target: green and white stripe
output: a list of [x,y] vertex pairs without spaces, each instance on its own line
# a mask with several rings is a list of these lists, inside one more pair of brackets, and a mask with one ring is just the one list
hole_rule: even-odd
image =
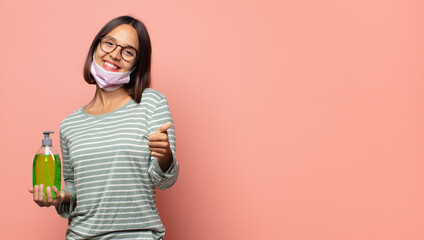
[[64,190],[71,194],[71,203],[56,206],[57,211],[62,217],[70,219],[66,239],[158,239],[164,235],[165,229],[160,219],[155,200],[156,188],[166,189],[172,186],[178,177],[179,167],[175,157],[176,146],[174,126],[167,130],[173,156],[173,162],[171,166],[166,172],[162,171],[156,158],[151,156],[148,147],[148,136],[153,133],[162,125],[167,122],[172,122],[172,118],[166,98],[159,91],[148,88],[144,90],[141,103],[138,104],[132,100],[127,104],[119,109],[112,112],[96,116],[90,115],[83,111],[83,107],[71,114],[60,123],[60,134],[63,165],[63,173],[65,184]]

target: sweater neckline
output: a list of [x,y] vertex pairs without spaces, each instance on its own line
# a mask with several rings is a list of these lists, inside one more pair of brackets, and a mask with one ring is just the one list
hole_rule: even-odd
[[112,115],[117,112],[125,109],[132,103],[135,101],[132,99],[125,104],[119,108],[115,110],[105,113],[97,115],[93,115],[86,112],[84,109],[87,106],[85,105],[80,108],[80,111],[84,116],[96,119],[101,118],[103,118]]

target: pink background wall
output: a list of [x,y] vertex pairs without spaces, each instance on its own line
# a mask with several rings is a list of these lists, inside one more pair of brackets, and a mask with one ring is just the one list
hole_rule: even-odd
[[[164,1],[12,1],[0,0],[0,68],[0,151],[2,155],[0,171],[0,239],[64,239],[66,220],[61,219],[54,210],[36,207],[26,189],[31,185],[31,170],[33,157],[41,142],[43,129],[58,131],[60,121],[70,113],[88,102],[94,94],[94,87],[86,85],[82,77],[82,66],[91,41],[100,28],[109,20],[119,15],[130,14],[144,21],[150,30],[153,46],[153,86],[167,96],[175,122],[178,143],[177,156],[181,165],[180,178],[172,189],[158,194],[159,209],[170,240],[296,239],[301,240],[362,239],[397,239],[424,240],[424,2],[419,0],[314,1],[310,0],[241,1],[231,0],[198,1],[194,0]],[[59,151],[58,134],[53,134],[54,144]]]

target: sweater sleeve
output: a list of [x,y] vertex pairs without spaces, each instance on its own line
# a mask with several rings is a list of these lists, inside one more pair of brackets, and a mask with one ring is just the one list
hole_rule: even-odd
[[63,203],[55,206],[57,212],[61,217],[65,218],[69,218],[74,209],[76,205],[76,200],[75,195],[74,184],[73,171],[71,167],[69,156],[69,152],[67,144],[64,136],[62,132],[60,132],[60,142],[62,155],[63,169],[63,174],[65,185],[62,189],[62,191],[64,191],[68,192],[71,196],[70,202],[68,203]]
[[158,188],[164,190],[170,188],[176,181],[178,177],[179,171],[179,165],[176,158],[176,142],[175,131],[173,122],[170,110],[166,98],[161,98],[154,109],[152,115],[148,124],[149,135],[156,132],[157,129],[162,125],[168,122],[172,122],[172,126],[168,130],[168,137],[170,146],[172,153],[172,163],[166,172],[163,172],[159,165],[157,158],[153,156],[150,157],[150,161],[148,170],[149,176],[153,184]]

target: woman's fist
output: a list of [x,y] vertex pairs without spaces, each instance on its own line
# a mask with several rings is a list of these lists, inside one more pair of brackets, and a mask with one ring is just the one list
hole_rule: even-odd
[[167,122],[158,128],[156,132],[150,135],[148,139],[149,150],[151,151],[151,155],[157,158],[160,166],[161,166],[162,170],[166,171],[172,162],[172,152],[170,147],[168,135],[167,130],[172,126],[172,122]]

